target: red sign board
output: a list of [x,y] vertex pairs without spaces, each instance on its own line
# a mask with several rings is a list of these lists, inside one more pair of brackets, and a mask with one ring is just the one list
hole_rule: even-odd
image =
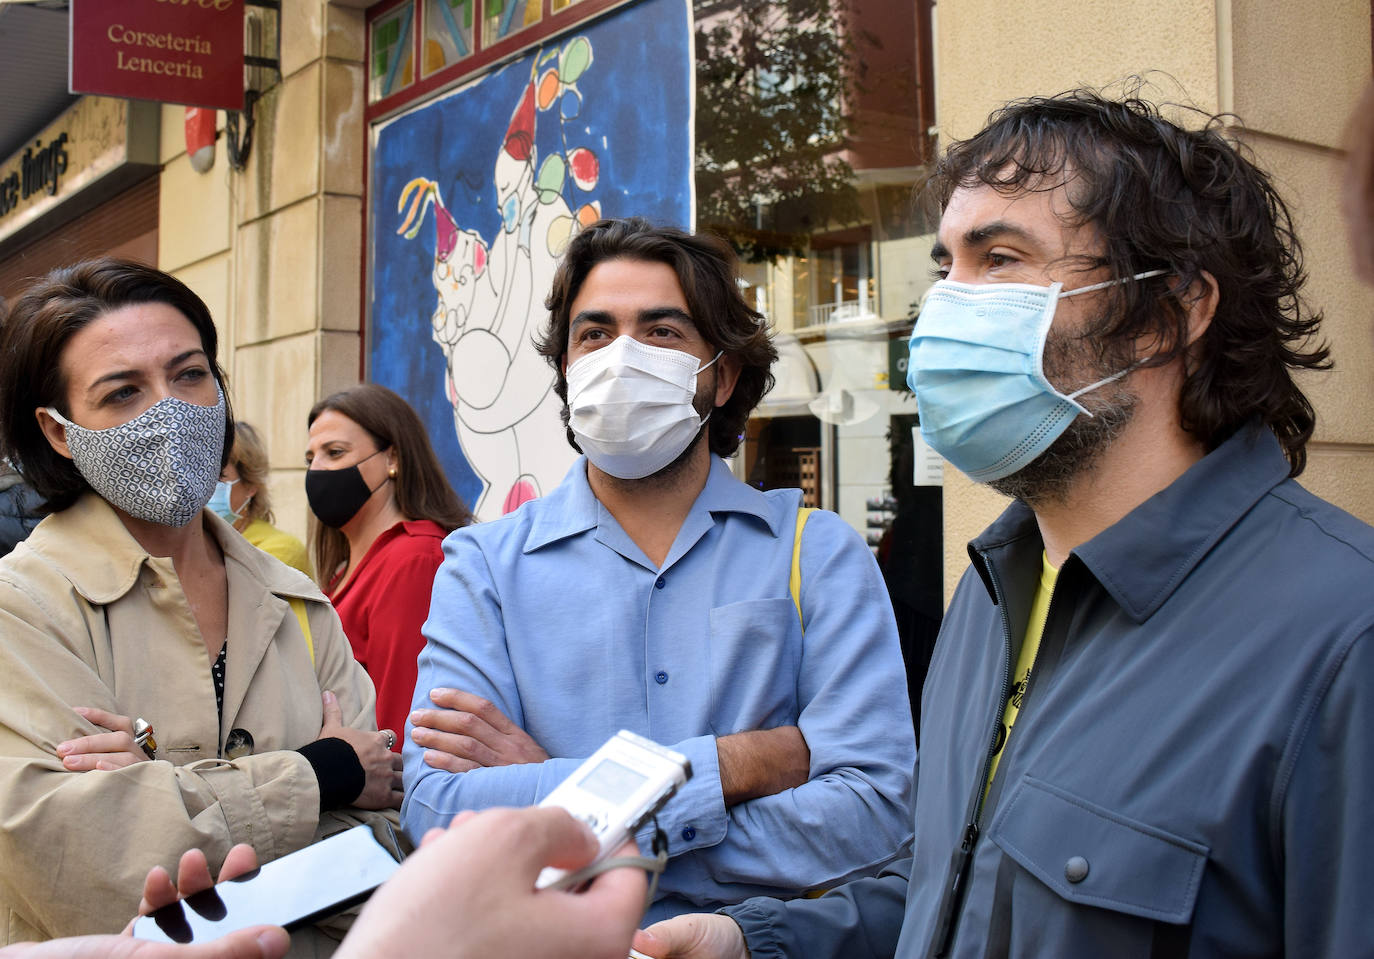
[[244,100],[244,0],[72,0],[70,12],[69,87],[71,92],[160,101],[241,111]]

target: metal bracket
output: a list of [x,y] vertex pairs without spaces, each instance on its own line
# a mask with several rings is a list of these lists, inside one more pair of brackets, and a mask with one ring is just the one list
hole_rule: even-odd
[[274,16],[246,16],[245,21],[245,50],[244,63],[246,75],[244,105],[242,112],[227,111],[225,128],[227,152],[232,169],[242,170],[246,164],[251,149],[254,126],[254,108],[266,90],[281,81],[280,58],[280,0],[245,0],[245,6],[271,12]]

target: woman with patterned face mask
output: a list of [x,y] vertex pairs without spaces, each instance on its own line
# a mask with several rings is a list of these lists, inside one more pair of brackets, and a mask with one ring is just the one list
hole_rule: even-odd
[[309,414],[306,495],[313,514],[310,535],[320,584],[335,605],[357,660],[366,668],[377,689],[377,721],[382,727],[403,731],[415,689],[418,656],[425,644],[420,630],[428,614],[433,580],[442,559],[442,538],[472,520],[469,511],[449,485],[418,415],[401,396],[377,384],[361,384],[334,394],[316,404]]
[[307,577],[256,549],[206,507],[233,443],[233,424],[211,318],[202,300],[172,276],[134,263],[104,259],[55,270],[15,300],[0,330],[0,450],[45,500],[46,518],[0,566],[0,665],[7,686],[0,703],[0,936],[12,941],[118,930],[137,906],[144,874],[155,864],[171,867],[184,850],[200,846],[216,866],[235,842],[249,841],[263,860],[274,859],[361,818],[400,805],[400,766],[390,749],[396,735],[375,729],[373,687],[351,655],[334,610]]

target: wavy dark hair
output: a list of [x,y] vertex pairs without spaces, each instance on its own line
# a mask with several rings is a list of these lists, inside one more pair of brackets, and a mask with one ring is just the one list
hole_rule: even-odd
[[[1065,187],[1074,226],[1092,226],[1103,239],[1103,251],[1080,265],[1084,269],[1106,268],[1117,278],[1163,267],[1171,276],[1152,283],[1123,283],[1108,290],[1113,304],[1088,336],[1104,359],[1142,336],[1161,344],[1150,365],[1163,365],[1183,355],[1186,373],[1179,400],[1182,425],[1211,451],[1246,422],[1257,418],[1269,426],[1282,443],[1293,477],[1302,472],[1315,421],[1314,409],[1293,379],[1293,370],[1329,368],[1327,345],[1314,341],[1321,319],[1299,295],[1306,278],[1299,241],[1286,205],[1246,147],[1225,133],[1226,118],[1179,106],[1199,119],[1198,129],[1183,129],[1138,95],[1144,82],[1136,81],[1116,100],[1090,88],[1014,101],[994,112],[982,132],[948,148],[927,185],[927,196],[944,208],[956,188],[986,185],[1006,195]],[[1205,272],[1214,277],[1220,291],[1215,316],[1196,344],[1188,345],[1187,312],[1189,290],[1206,289]]]
[[[355,422],[372,438],[378,450],[395,448],[397,460],[394,493],[398,510],[407,520],[431,520],[447,533],[472,522],[471,513],[451,486],[432,448],[426,429],[415,410],[398,394],[378,384],[363,383],[337,392],[316,403],[308,415],[307,427],[326,411],[334,411]],[[326,588],[341,564],[349,558],[349,543],[341,531],[321,524],[312,512],[307,520],[318,582]]]
[[[741,370],[732,396],[712,414],[707,428],[711,452],[723,457],[732,455],[738,448],[748,416],[775,382],[770,369],[778,354],[762,315],[747,305],[739,288],[737,257],[725,241],[708,234],[694,235],[672,227],[656,226],[642,217],[622,219],[601,219],[575,235],[558,267],[545,306],[551,312],[544,330],[534,345],[548,360],[555,370],[555,389],[563,404],[563,422],[568,425],[567,382],[562,363],[567,353],[572,304],[591,270],[601,262],[617,259],[662,263],[673,269],[681,286],[694,325],[710,345],[737,360]],[[581,453],[571,429],[567,430],[569,443]]]
[[56,269],[33,283],[13,301],[0,326],[0,451],[44,500],[44,511],[57,512],[70,506],[90,487],[71,461],[51,448],[39,425],[34,411],[51,405],[66,417],[70,412],[60,361],[69,340],[87,325],[106,314],[133,305],[158,302],[175,308],[195,327],[214,376],[224,396],[227,410],[220,469],[228,462],[234,439],[234,422],[225,375],[217,360],[217,333],[209,310],[199,297],[175,277],[140,263],[112,258],[99,258]]

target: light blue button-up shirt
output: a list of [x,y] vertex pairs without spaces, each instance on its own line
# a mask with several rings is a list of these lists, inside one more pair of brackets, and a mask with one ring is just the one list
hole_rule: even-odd
[[[416,838],[463,810],[537,803],[619,728],[629,729],[686,754],[695,774],[657,816],[673,855],[646,921],[762,895],[790,896],[872,871],[902,851],[910,839],[910,803],[915,750],[903,665],[889,600],[872,554],[855,532],[833,513],[817,510],[804,528],[801,556],[802,630],[788,587],[800,491],[758,491],[735,479],[724,462],[713,456],[710,475],[661,567],[656,567],[594,496],[580,458],[557,489],[500,520],[459,529],[448,537],[435,586],[414,704],[427,708],[432,687],[453,687],[488,698],[554,757],[542,763],[483,768],[456,775],[427,766],[406,729],[404,827]],[[810,781],[800,787],[727,807],[721,790],[715,737],[783,725],[798,725],[810,749]],[[651,827],[637,837],[646,851]]]

